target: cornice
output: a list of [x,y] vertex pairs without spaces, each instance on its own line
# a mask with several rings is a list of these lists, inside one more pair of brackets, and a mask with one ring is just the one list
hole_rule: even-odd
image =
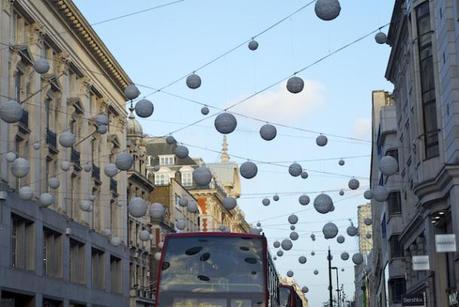
[[124,88],[132,82],[127,74],[123,69],[85,18],[81,13],[72,0],[45,0],[44,2],[48,4],[65,22],[67,25],[81,41],[98,64],[111,80],[124,97]]

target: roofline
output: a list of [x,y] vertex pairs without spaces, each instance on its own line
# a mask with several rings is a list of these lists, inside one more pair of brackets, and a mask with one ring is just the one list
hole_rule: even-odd
[[124,97],[124,91],[125,87],[133,82],[109,50],[77,7],[72,0],[45,0],[44,2],[54,10],[62,19],[68,27],[72,30],[71,33],[75,35],[82,43],[83,46],[94,59],[95,63],[100,66],[102,70],[106,73],[109,80],[111,81]]

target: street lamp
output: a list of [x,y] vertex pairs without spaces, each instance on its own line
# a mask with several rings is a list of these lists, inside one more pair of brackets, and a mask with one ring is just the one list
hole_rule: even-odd
[[338,276],[339,272],[338,267],[333,267],[330,269],[335,270],[336,270],[336,280],[337,284],[336,288],[337,296],[337,306],[339,307],[340,305],[340,296],[339,279],[339,274]]

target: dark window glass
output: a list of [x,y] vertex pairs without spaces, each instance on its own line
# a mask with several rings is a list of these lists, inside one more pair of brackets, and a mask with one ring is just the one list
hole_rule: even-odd
[[392,215],[401,214],[401,197],[400,192],[390,192],[388,198],[387,202],[388,204],[388,209],[389,215]]
[[265,282],[264,261],[262,240],[250,237],[220,237],[202,236],[200,237],[184,237],[168,238],[166,246],[160,279],[159,300],[159,306],[198,306],[202,305],[223,306],[265,306]]
[[401,246],[399,241],[399,237],[398,235],[394,235],[392,236],[391,236],[390,240],[391,258],[400,257],[402,256],[402,251]]
[[389,281],[390,289],[390,294],[391,302],[394,304],[401,303],[402,297],[405,293],[406,292],[406,288],[405,279],[403,278],[397,278]]

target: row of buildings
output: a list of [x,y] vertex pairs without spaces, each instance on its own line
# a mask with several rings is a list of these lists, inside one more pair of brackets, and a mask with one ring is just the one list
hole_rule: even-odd
[[[370,180],[372,188],[379,185],[386,187],[389,193],[386,201],[371,200],[373,227],[373,248],[356,279],[356,306],[459,306],[459,255],[456,249],[459,231],[459,114],[459,72],[458,68],[459,52],[459,2],[451,0],[396,0],[388,34],[388,41],[391,51],[385,77],[395,86],[391,93],[384,91],[374,91],[372,97],[372,154]],[[379,169],[380,159],[387,154],[398,160],[398,172],[391,176],[384,176]]]
[[[197,187],[192,180],[192,170],[205,163],[201,159],[180,159],[175,156],[175,145],[168,145],[164,139],[145,136],[141,126],[132,113],[126,112],[126,99],[123,91],[132,81],[109,51],[71,0],[0,0],[0,98],[2,102],[14,99],[22,104],[24,112],[19,123],[9,124],[0,120],[0,283],[0,306],[20,306],[72,307],[91,306],[153,306],[157,262],[154,257],[166,233],[177,231],[177,220],[186,221],[184,231],[215,231],[224,229],[236,232],[248,232],[250,228],[241,209],[226,210],[221,203],[226,196],[238,197],[240,193],[240,178],[237,164],[229,160],[225,139],[220,163],[207,164],[214,177],[208,187]],[[132,197],[140,197],[151,203],[159,202],[165,206],[166,212],[163,220],[154,220],[148,215],[137,219],[128,214],[127,206]],[[104,166],[115,161],[117,153],[128,151],[134,158],[134,167],[111,178],[104,173]],[[30,173],[24,178],[13,177],[6,155],[11,152],[30,161]],[[59,136],[67,128],[77,137],[77,141],[70,149],[60,145]],[[94,118],[101,112],[109,117],[106,133],[98,133]],[[46,58],[51,68],[44,74],[37,74],[32,65],[39,58]],[[39,196],[48,192],[56,199],[51,206],[44,208],[39,204]],[[18,196],[19,188],[30,186],[35,196],[30,200],[24,200]],[[194,213],[179,205],[182,198],[197,205],[198,212]],[[50,188],[49,178],[58,178],[58,187]],[[146,230],[149,234],[148,238],[143,237]]]

